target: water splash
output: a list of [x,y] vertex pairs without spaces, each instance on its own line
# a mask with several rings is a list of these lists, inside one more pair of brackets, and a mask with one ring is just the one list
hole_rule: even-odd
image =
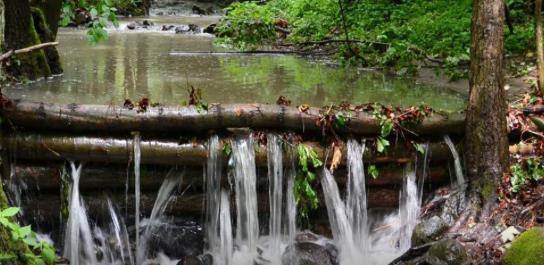
[[137,259],[142,261],[146,259],[149,251],[148,247],[148,243],[156,227],[162,224],[162,220],[164,216],[164,213],[168,205],[172,200],[174,191],[181,185],[183,177],[182,173],[178,173],[175,169],[171,169],[168,173],[159,190],[149,219],[146,219],[144,223],[145,228],[139,245],[137,245]]
[[210,137],[208,144],[208,150],[207,169],[205,177],[206,193],[206,237],[208,246],[207,247],[208,251],[213,251],[219,248],[218,244],[219,242],[219,222],[218,222],[220,211],[219,205],[221,200],[220,195],[222,161],[220,151],[220,144],[218,135]]
[[363,155],[365,148],[365,141],[361,144],[353,139],[349,139],[347,146],[348,175],[347,192],[346,203],[347,217],[353,230],[354,243],[358,246],[360,251],[364,253],[368,253],[368,224],[367,201],[364,166],[363,163]]
[[448,146],[451,152],[454,159],[455,174],[456,176],[457,181],[457,185],[461,186],[465,184],[465,181],[463,171],[459,154],[456,149],[451,139],[448,135],[444,135],[444,138],[443,136],[445,142]]
[[[136,132],[134,135],[133,144],[134,164],[135,186],[135,225],[136,229],[135,236],[135,246],[140,246],[140,172],[141,150],[141,138],[140,134]],[[143,255],[139,251],[141,248],[137,247],[135,255],[136,255],[136,263],[140,265],[142,260],[138,259]]]
[[[237,209],[237,215],[236,244],[241,252],[246,254],[240,254],[241,259],[246,260],[253,260],[257,253],[257,243],[259,231],[257,200],[256,177],[255,155],[253,138],[251,136],[247,137],[240,137],[232,142],[232,151],[234,171],[235,189],[236,193],[235,198]],[[243,260],[237,264],[245,263]]]
[[[287,206],[286,210],[287,220],[285,229],[287,234],[287,245],[290,246],[294,245],[295,241],[295,237],[297,232],[296,221],[297,210],[296,207],[296,202],[294,194],[294,188],[296,173],[296,169],[294,157],[292,151],[290,154],[290,166],[288,170],[288,175],[286,196]],[[291,264],[299,264],[296,260],[296,248],[292,248],[294,249],[288,253],[287,260],[291,261],[290,265]]]
[[283,158],[281,140],[276,134],[269,134],[267,139],[268,165],[269,197],[270,202],[269,235],[270,242],[269,243],[269,255],[268,260],[270,260],[271,264],[281,264],[281,248],[282,233],[281,229],[282,221],[283,183]]
[[400,226],[399,245],[399,249],[404,251],[410,248],[411,244],[411,238],[412,232],[416,224],[420,209],[419,196],[416,181],[416,174],[408,163],[405,170],[405,176],[402,189],[400,196],[399,209]]
[[79,183],[82,167],[82,165],[76,166],[75,162],[70,162],[72,183],[70,190],[69,211],[69,215],[66,228],[63,255],[71,261],[71,264],[79,265],[80,264],[96,264],[96,257],[94,251],[94,247],[92,234],[83,199],[80,195],[79,188]]

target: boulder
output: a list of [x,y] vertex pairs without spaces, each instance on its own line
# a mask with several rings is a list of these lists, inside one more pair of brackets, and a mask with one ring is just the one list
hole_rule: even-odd
[[198,25],[194,24],[189,24],[188,27],[189,27],[189,31],[193,32],[194,33],[200,33],[200,27]]
[[148,20],[143,20],[142,25],[147,27],[148,26],[153,26],[154,24],[154,23]]
[[412,246],[417,246],[425,244],[436,240],[448,229],[448,225],[438,216],[434,216],[429,219],[421,221],[422,222],[418,223],[414,229],[412,236]]
[[310,265],[339,265],[338,256],[338,250],[331,240],[308,231],[304,231],[296,235],[295,239],[295,243],[287,247],[282,256],[282,265],[293,265],[297,264]]
[[136,23],[132,22],[128,24],[127,24],[126,28],[130,30],[132,30],[136,29],[137,25]]
[[531,229],[530,229],[523,233],[516,239],[512,243],[510,247],[506,251],[504,258],[504,265],[523,265],[544,264],[544,228],[540,227],[536,227]]
[[457,241],[453,239],[448,238],[439,241],[433,244],[426,253],[424,258],[425,262],[431,265],[457,265],[466,264],[468,259],[466,251],[464,247]]
[[192,13],[198,15],[206,15],[206,11],[202,8],[198,6],[194,5],[193,5],[192,9]]
[[215,29],[217,25],[218,24],[213,23],[215,24],[211,24],[205,27],[203,30],[204,33],[213,34],[215,33]]
[[148,242],[150,251],[152,253],[162,252],[170,258],[179,259],[188,258],[192,263],[190,256],[196,257],[202,254],[202,251],[204,247],[204,237],[201,225],[194,221],[180,218],[176,218],[174,222],[165,222],[158,226],[154,226],[151,231],[151,235]]
[[161,31],[169,31],[175,28],[175,26],[173,25],[163,25],[161,29]]

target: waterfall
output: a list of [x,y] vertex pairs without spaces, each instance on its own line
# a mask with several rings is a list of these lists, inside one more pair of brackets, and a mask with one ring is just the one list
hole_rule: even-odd
[[159,190],[150,215],[149,219],[145,220],[144,224],[145,228],[139,245],[137,245],[137,260],[142,261],[147,258],[148,250],[148,243],[154,230],[157,226],[161,224],[161,220],[164,216],[164,213],[169,203],[176,188],[180,186],[182,182],[183,176],[182,174],[178,174],[175,169],[171,169],[168,173]]
[[416,174],[408,163],[405,170],[405,177],[404,177],[402,190],[400,195],[399,210],[400,226],[399,245],[399,249],[406,250],[410,248],[412,231],[417,223],[420,207],[418,190],[416,180]]
[[[249,137],[239,138],[232,142],[232,151],[234,171],[235,193],[235,198],[237,209],[237,216],[236,243],[242,253],[247,253],[239,255],[245,260],[253,260],[257,253],[257,242],[259,233],[256,180],[256,171],[254,145],[253,139],[250,135]],[[237,264],[245,263],[243,260]]]
[[363,161],[363,155],[365,148],[365,143],[360,144],[355,140],[349,138],[347,146],[348,175],[346,203],[347,217],[353,229],[354,241],[355,245],[360,246],[360,251],[367,254],[368,248],[368,227],[367,204],[365,177]]
[[215,251],[218,247],[219,237],[218,233],[219,231],[218,222],[220,211],[220,191],[221,183],[222,161],[220,151],[219,137],[216,135],[210,137],[208,144],[208,151],[207,168],[205,177],[206,193],[206,229],[207,249],[211,252]]
[[348,264],[355,264],[358,260],[354,257],[358,252],[355,248],[353,233],[353,229],[349,220],[348,219],[346,208],[344,203],[341,199],[339,190],[336,182],[333,176],[328,169],[323,168],[322,185],[327,210],[332,233],[337,246],[340,252],[340,260],[343,265]]
[[69,259],[71,263],[76,265],[83,264],[96,264],[96,257],[94,251],[94,245],[90,226],[85,207],[83,198],[80,196],[79,187],[79,183],[82,165],[76,166],[74,162],[70,162],[72,183],[70,190],[69,206],[69,215],[65,232],[64,247],[63,256]]
[[[296,202],[294,194],[294,188],[296,173],[296,169],[295,162],[292,152],[290,158],[290,167],[288,172],[287,191],[286,190],[287,202],[286,213],[287,217],[286,228],[285,228],[287,235],[287,245],[294,245],[297,230],[296,225],[296,213],[297,215],[296,206]],[[289,256],[287,258],[292,261],[296,258],[296,248],[295,251],[291,251]],[[290,264],[299,264],[296,261]]]
[[281,141],[280,137],[274,134],[269,134],[267,139],[268,165],[269,197],[270,209],[269,228],[270,234],[269,258],[272,264],[276,264],[281,265],[281,245],[282,233],[281,229],[282,219],[283,185],[283,159]]
[[424,184],[428,176],[429,167],[430,159],[431,151],[430,153],[429,143],[426,143],[423,147],[423,156],[421,160],[420,158],[420,154],[416,154],[416,174],[418,174],[419,178],[418,182],[417,191],[419,195],[419,197],[418,201],[419,205],[422,205],[423,199],[423,194]]
[[104,233],[104,230],[95,226],[94,233],[95,240],[101,244],[97,247],[102,254],[102,259],[98,264],[108,265],[113,264],[134,265],[134,263],[128,233],[125,224],[119,216],[110,198],[107,198],[107,207],[110,218],[110,223],[108,229]]
[[233,238],[232,229],[229,197],[226,191],[222,191],[220,201],[220,213],[218,218],[219,222],[219,236],[218,253],[214,257],[214,261],[216,265],[233,265],[232,261],[233,257],[232,257],[234,248],[233,247]]
[[451,139],[448,135],[444,135],[444,138],[443,136],[445,142],[448,146],[451,152],[454,159],[454,162],[455,172],[457,180],[457,184],[460,186],[464,184],[465,182],[463,171],[459,154],[456,149]]
[[[135,133],[133,141],[134,166],[135,184],[135,226],[136,230],[135,235],[135,245],[140,247],[140,169],[141,151],[140,147],[141,143],[141,137],[139,133]],[[139,251],[139,247],[136,247],[136,263],[141,265],[142,260],[139,259],[142,254]]]

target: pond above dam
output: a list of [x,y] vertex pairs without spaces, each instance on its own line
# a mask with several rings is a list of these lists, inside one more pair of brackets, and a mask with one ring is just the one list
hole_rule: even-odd
[[215,38],[208,34],[176,34],[173,29],[169,31],[161,31],[162,25],[186,25],[192,23],[202,28],[217,21],[219,17],[213,16],[171,17],[152,17],[149,21],[155,25],[146,29],[127,30],[127,25],[134,21],[144,21],[138,17],[122,21],[118,29],[109,29],[109,40],[94,46],[88,44],[85,31],[81,29],[61,29],[58,36],[59,49],[64,69],[64,75],[48,80],[7,87],[3,91],[9,98],[61,103],[120,104],[127,98],[135,100],[145,97],[166,105],[179,105],[188,99],[187,89],[191,86],[202,89],[203,99],[211,103],[274,103],[280,95],[286,96],[296,105],[305,103],[314,106],[320,106],[347,101],[354,103],[376,102],[398,106],[418,106],[425,103],[436,109],[453,110],[464,109],[466,96],[446,88],[420,84],[417,80],[390,76],[379,72],[361,70],[354,67],[339,66],[321,58],[311,58],[288,55],[224,53],[227,49],[214,44]]

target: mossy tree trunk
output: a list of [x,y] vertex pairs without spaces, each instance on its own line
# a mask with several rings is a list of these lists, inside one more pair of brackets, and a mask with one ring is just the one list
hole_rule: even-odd
[[[14,50],[24,48],[45,42],[50,42],[55,40],[56,30],[56,26],[54,31],[50,31],[48,20],[40,8],[31,8],[29,0],[3,0],[5,7],[5,12],[4,16],[5,20],[5,41],[4,50]],[[6,74],[18,79],[36,79],[42,77],[46,77],[52,74],[60,74],[62,70],[57,50],[53,47],[49,47],[44,50],[37,50],[27,53],[17,55],[5,65]],[[60,16],[60,6],[57,14]],[[49,12],[50,16],[55,12]],[[57,3],[56,1],[46,1]],[[56,21],[54,25],[58,25]]]
[[53,41],[57,35],[62,6],[63,0],[31,0],[31,6],[38,8],[42,11],[47,25],[52,35]]
[[504,36],[503,32],[504,20],[504,5],[502,0],[474,0],[473,5],[471,58],[470,71],[470,92],[466,120],[466,164],[468,177],[471,182],[471,190],[476,192],[484,202],[492,201],[495,188],[508,164],[508,151],[506,113],[507,108],[504,91],[503,66]]

